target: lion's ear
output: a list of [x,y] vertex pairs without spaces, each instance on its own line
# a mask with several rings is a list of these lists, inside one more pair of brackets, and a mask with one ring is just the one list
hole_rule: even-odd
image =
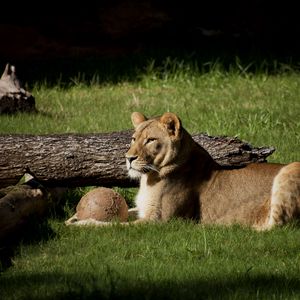
[[161,116],[160,121],[166,128],[168,131],[170,136],[172,136],[177,137],[179,134],[181,130],[181,121],[175,114],[167,112],[168,113],[165,113]]
[[138,125],[147,120],[147,118],[142,114],[138,112],[133,112],[131,115],[131,120],[134,127],[136,128]]

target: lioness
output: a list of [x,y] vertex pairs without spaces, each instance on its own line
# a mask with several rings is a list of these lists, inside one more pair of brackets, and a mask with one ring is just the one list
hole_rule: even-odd
[[[173,217],[179,217],[193,219],[204,224],[230,224],[237,223],[252,226],[259,230],[269,229],[276,225],[284,224],[293,219],[300,217],[300,162],[291,163],[287,165],[266,163],[254,163],[239,169],[232,169],[224,168],[214,161],[207,151],[194,141],[191,136],[182,126],[180,119],[174,113],[165,113],[160,117],[148,119],[141,113],[134,112],[131,117],[135,129],[130,148],[126,154],[126,162],[128,173],[131,178],[140,180],[140,187],[136,199],[137,208],[128,213],[133,215],[137,210],[138,219],[133,222],[166,221]],[[67,221],[66,225],[85,225],[106,226],[112,223],[90,219],[77,221],[76,217]],[[127,221],[121,224],[129,224]]]
[[236,223],[253,226],[258,229],[268,229],[276,225],[280,225],[300,216],[300,162],[291,163],[287,165],[266,163],[254,163],[240,169],[226,169],[215,162],[205,149],[196,143],[188,132],[183,128],[179,117],[172,113],[165,113],[160,117],[148,119],[141,113],[134,112],[131,117],[135,129],[130,148],[126,154],[126,164],[130,178],[140,178],[140,187],[136,199],[139,221],[166,221],[173,217],[179,217],[195,219],[204,224],[229,224]]

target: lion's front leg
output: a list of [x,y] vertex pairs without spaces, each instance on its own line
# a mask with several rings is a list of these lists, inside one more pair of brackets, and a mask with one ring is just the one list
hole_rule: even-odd
[[70,226],[107,226],[112,224],[114,222],[109,222],[99,221],[91,218],[87,219],[81,220],[78,219],[77,214],[74,214],[73,216],[66,221],[65,220],[65,225]]
[[67,226],[79,226],[100,227],[113,226],[118,225],[125,226],[137,224],[141,224],[150,222],[149,220],[143,219],[139,219],[134,221],[128,222],[110,222],[98,221],[94,219],[84,219],[86,220],[81,220],[75,221],[71,223],[66,223]]
[[146,223],[150,221],[151,220],[144,219],[138,217],[138,210],[136,207],[128,210],[128,221],[126,222],[110,221],[99,221],[91,218],[87,219],[81,220],[78,219],[77,214],[74,215],[66,221],[64,223],[68,226],[91,226],[102,227],[116,225],[118,224],[123,225],[128,225]]

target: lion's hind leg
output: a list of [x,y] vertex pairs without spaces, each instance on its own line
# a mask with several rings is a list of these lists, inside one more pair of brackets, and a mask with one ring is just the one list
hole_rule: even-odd
[[266,223],[266,228],[264,229],[269,229],[276,225],[280,225],[285,224],[291,220],[295,218],[300,217],[300,162],[295,162],[287,165],[282,168],[279,172],[274,179],[272,189],[271,196],[270,211],[268,219]]

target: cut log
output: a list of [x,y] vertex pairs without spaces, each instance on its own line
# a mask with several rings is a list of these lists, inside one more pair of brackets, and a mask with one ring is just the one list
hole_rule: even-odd
[[[111,187],[112,186],[128,187],[137,185],[137,183],[128,179],[125,162],[125,154],[129,147],[131,139],[132,131],[123,131],[114,133],[98,134],[88,134],[84,135],[76,134],[46,135],[0,135],[0,187],[15,185],[25,173],[29,173],[40,183],[44,186],[56,186],[74,187],[91,185]],[[253,147],[247,143],[231,137],[212,137],[205,134],[197,134],[192,136],[200,145],[206,149],[217,162],[224,166],[238,167],[253,162],[265,162],[267,157],[275,151],[273,147]]]
[[35,100],[33,96],[29,92],[22,88],[21,84],[16,75],[15,67],[9,64],[7,64],[5,68],[4,72],[0,80],[0,114],[9,114],[19,112],[36,112],[35,104]]

